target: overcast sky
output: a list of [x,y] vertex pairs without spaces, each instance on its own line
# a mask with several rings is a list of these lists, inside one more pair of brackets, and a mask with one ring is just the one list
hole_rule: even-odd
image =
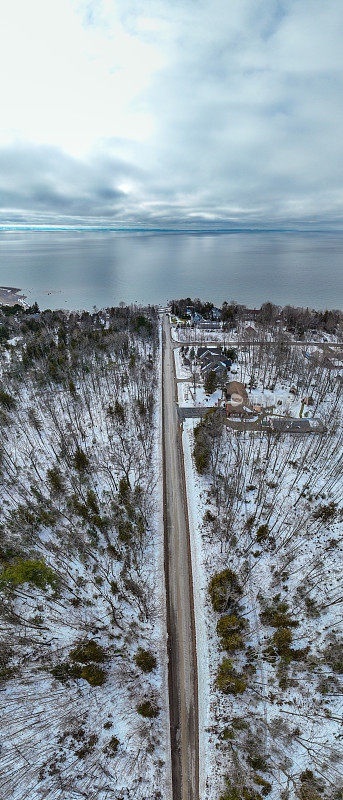
[[0,118],[0,223],[163,225],[218,222],[235,227],[253,226],[272,227],[342,226],[343,176],[343,0],[117,0],[5,0],[1,12],[0,50],[1,113]]

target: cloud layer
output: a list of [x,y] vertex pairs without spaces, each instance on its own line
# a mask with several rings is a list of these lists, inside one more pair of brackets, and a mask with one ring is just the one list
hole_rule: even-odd
[[233,226],[342,226],[343,174],[342,141],[343,12],[341,0],[177,0],[171,5],[164,0],[97,0],[79,3],[62,0],[51,16],[51,4],[35,0],[27,6],[23,0],[13,0],[8,10],[0,44],[3,106],[0,140],[0,222],[153,225],[226,223]]

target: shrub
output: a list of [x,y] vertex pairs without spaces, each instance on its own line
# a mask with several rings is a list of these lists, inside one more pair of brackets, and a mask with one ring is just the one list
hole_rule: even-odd
[[212,370],[210,370],[207,374],[205,378],[204,385],[204,387],[206,394],[210,395],[211,394],[216,390],[217,386],[217,378],[216,373]]
[[88,664],[82,668],[81,673],[81,677],[87,681],[91,686],[99,686],[103,685],[106,679],[106,674],[104,670],[95,664]]
[[15,673],[15,669],[11,666],[10,667],[10,662],[13,656],[13,652],[11,648],[4,643],[2,641],[0,644],[0,680],[3,681],[7,680],[12,677]]
[[203,474],[209,469],[211,453],[210,443],[205,431],[203,423],[201,421],[194,429],[194,443],[193,454],[196,468],[199,474]]
[[246,681],[243,675],[239,674],[234,668],[228,658],[224,658],[218,670],[216,682],[218,687],[223,693],[236,695],[244,692],[246,688]]
[[235,349],[231,348],[224,348],[224,353],[228,359],[231,359],[231,361],[235,361],[237,358],[237,352]]
[[80,472],[85,472],[89,467],[90,462],[88,458],[84,452],[81,448],[77,448],[77,449],[74,455],[74,465],[76,469]]
[[146,718],[153,718],[157,717],[159,713],[159,709],[155,704],[148,700],[140,704],[137,708],[138,713],[142,716]]
[[53,493],[59,495],[63,493],[64,489],[64,484],[61,473],[57,466],[47,470],[47,480]]
[[286,628],[295,628],[299,626],[299,621],[293,620],[288,611],[288,604],[285,602],[280,602],[279,595],[273,598],[273,603],[264,608],[260,615],[261,622],[266,625],[277,628],[279,627]]
[[[293,637],[291,629],[284,627],[279,627],[271,638],[270,642],[264,654],[273,658],[276,654],[285,659],[292,660],[300,660],[308,655],[310,648],[306,647],[301,649],[294,650],[291,646]],[[283,684],[280,681],[280,686],[286,688],[287,682]]]
[[234,739],[234,731],[229,728],[230,727],[225,727],[222,734],[222,739],[225,741],[230,741]]
[[6,325],[1,324],[0,327],[0,341],[2,342],[7,341],[10,335],[10,330],[8,326]]
[[309,617],[313,618],[314,619],[320,617],[320,611],[315,602],[314,599],[309,596],[306,596],[304,600],[306,611]]
[[122,557],[120,553],[116,548],[114,545],[110,544],[107,546],[107,550],[109,554],[111,557],[116,559],[117,560],[121,560]]
[[261,792],[264,797],[268,795],[271,791],[273,787],[271,783],[263,777],[256,774],[253,777],[254,782],[258,785],[261,786]]
[[318,792],[318,790],[312,784],[304,783],[299,789],[298,795],[301,800],[325,800],[322,794]]
[[217,625],[217,633],[220,638],[221,647],[229,651],[235,651],[244,647],[243,637],[242,637],[241,633],[246,626],[246,622],[243,620],[238,618],[235,614],[222,616]]
[[243,718],[239,717],[234,717],[231,722],[232,727],[237,730],[245,730],[249,728],[248,724]]
[[98,737],[96,734],[92,734],[88,739],[84,740],[82,747],[75,751],[75,753],[79,759],[84,758],[88,755],[93,752],[98,741]]
[[93,490],[92,491],[91,489],[87,491],[87,504],[91,512],[96,515],[99,515],[100,512],[96,496]]
[[221,795],[220,800],[262,800],[262,795],[257,791],[253,788],[246,785],[242,784],[238,787],[232,785],[230,781],[227,778],[227,788],[223,795]]
[[253,769],[256,770],[264,771],[268,771],[268,765],[265,758],[261,755],[250,755],[252,756],[248,756],[248,762]]
[[324,656],[326,661],[331,667],[333,671],[339,674],[343,674],[343,639],[339,640],[335,638],[335,640],[328,645],[324,651]]
[[8,666],[3,666],[5,667],[0,667],[0,681],[6,681],[13,677],[16,673],[16,669],[14,667]]
[[125,544],[129,544],[131,542],[132,538],[133,529],[131,523],[127,520],[119,520],[117,524],[118,532],[118,539]]
[[90,662],[103,663],[107,660],[108,657],[104,648],[98,644],[95,640],[89,640],[91,641],[84,642],[79,645],[70,652],[70,657],[72,661],[86,664]]
[[119,484],[119,495],[122,500],[125,501],[129,499],[130,491],[130,485],[128,479],[124,476],[120,479]]
[[125,589],[131,593],[136,597],[142,600],[143,600],[144,596],[144,592],[137,582],[130,578],[126,578],[125,577],[124,582]]
[[51,671],[52,676],[57,680],[64,684],[71,678],[75,679],[81,677],[81,667],[77,665],[72,664],[72,665],[67,662],[63,662],[56,665]]
[[8,392],[1,390],[0,391],[0,405],[4,407],[6,410],[10,411],[14,409],[16,405],[16,403],[14,399]]
[[145,328],[150,334],[151,328],[151,323],[148,318],[141,314],[139,314],[134,320],[134,325],[133,323],[134,330],[139,331],[143,328],[144,329]]
[[290,649],[291,644],[293,639],[292,632],[289,628],[279,628],[273,635],[271,640],[272,644],[280,655],[287,655]]
[[69,379],[68,384],[68,388],[71,395],[72,395],[75,399],[77,395],[76,388],[74,381],[71,379]]
[[116,399],[115,403],[114,412],[118,419],[122,422],[125,420],[125,413],[123,405]]
[[216,611],[220,613],[227,611],[231,604],[231,606],[235,607],[237,598],[242,595],[242,591],[236,575],[231,569],[227,568],[221,572],[214,575],[211,580],[209,586],[209,591],[213,608]]
[[210,464],[210,457],[211,453],[209,447],[206,446],[204,442],[197,441],[194,447],[193,454],[196,468],[199,474],[205,474]]
[[120,743],[119,741],[114,735],[109,741],[103,750],[107,755],[112,756],[117,752]]
[[326,505],[319,505],[313,513],[313,518],[320,521],[325,523],[333,518],[336,514],[337,508],[337,504],[333,501]]
[[141,648],[139,648],[134,660],[136,664],[143,672],[147,673],[152,671],[156,668],[157,662],[155,657],[152,653]]
[[220,409],[213,409],[206,413],[203,419],[194,429],[194,445],[193,454],[197,471],[203,475],[208,469],[210,465],[212,448],[213,448],[214,440],[221,435],[223,424],[223,417]]
[[0,587],[3,586],[10,588],[14,588],[25,583],[36,586],[38,589],[46,590],[49,584],[54,590],[57,585],[57,577],[51,568],[47,566],[43,560],[31,560],[20,560],[6,567],[2,572],[0,576]]
[[263,541],[267,538],[269,533],[269,529],[267,524],[261,524],[257,530],[256,535],[256,541],[259,543]]
[[242,800],[242,794],[241,790],[235,787],[229,786],[225,792],[220,796],[220,800]]
[[300,775],[300,781],[301,783],[299,787],[298,794],[300,800],[325,800],[322,795],[323,789],[323,782],[315,776],[311,770],[305,769]]
[[230,652],[234,652],[238,650],[244,649],[244,644],[243,637],[238,632],[230,633],[226,634],[224,638],[222,638],[221,643],[222,648]]

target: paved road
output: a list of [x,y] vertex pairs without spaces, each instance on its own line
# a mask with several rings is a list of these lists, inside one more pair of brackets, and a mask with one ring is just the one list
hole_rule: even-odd
[[[179,405],[177,410],[179,419],[182,421],[188,418],[199,418],[203,417],[210,411],[214,409],[218,410],[219,406],[209,406],[211,405],[203,406],[181,406]],[[225,409],[221,406],[221,411],[224,418],[225,416]]]
[[[260,340],[256,339],[250,340],[226,340],[224,332],[222,339],[211,340],[205,337],[201,340],[195,340],[183,341],[172,339],[172,347],[175,349],[183,346],[194,347],[216,346],[225,345],[225,347],[233,347],[231,348],[247,346],[263,346],[268,347],[276,344],[280,344],[280,340]],[[343,349],[343,342],[331,342],[333,343],[317,342],[313,341],[309,342],[298,340],[281,340],[281,343],[289,346],[308,347],[317,347],[325,349],[334,348],[338,348]]]
[[166,572],[169,672],[169,687],[173,788],[173,800],[199,800],[199,767],[197,671],[192,578],[187,510],[185,499],[185,484],[180,432],[176,401],[176,383],[173,352],[167,315],[163,315],[162,401],[163,415],[164,508],[165,538],[165,566]]

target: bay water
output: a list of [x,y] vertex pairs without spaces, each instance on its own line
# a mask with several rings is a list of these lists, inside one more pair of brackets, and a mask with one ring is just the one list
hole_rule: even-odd
[[288,304],[321,308],[343,308],[343,232],[259,232],[119,231],[29,231],[1,230],[0,235],[0,285],[21,288],[30,303],[37,301],[41,308],[93,309],[120,303],[163,304],[172,298],[197,297],[221,305],[224,300],[241,302],[250,307],[257,307],[266,300],[282,305]]

